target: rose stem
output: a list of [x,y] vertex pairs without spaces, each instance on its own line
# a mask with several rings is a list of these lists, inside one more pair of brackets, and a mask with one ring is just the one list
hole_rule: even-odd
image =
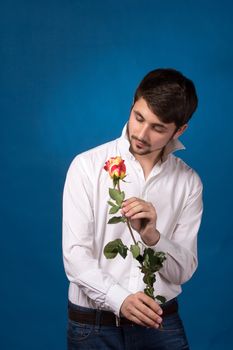
[[137,245],[137,243],[134,237],[131,226],[130,225],[128,217],[126,222],[129,229],[130,233],[135,245]]
[[[133,234],[133,232],[129,222],[129,220],[130,219],[126,218],[126,222],[130,232],[132,238],[135,245],[137,245],[137,243]],[[119,181],[118,179],[117,185],[118,191],[121,192],[120,187]]]

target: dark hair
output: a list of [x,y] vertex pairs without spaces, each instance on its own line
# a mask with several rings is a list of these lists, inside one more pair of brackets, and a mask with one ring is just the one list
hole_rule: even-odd
[[162,69],[160,68],[149,72],[143,79],[138,86],[134,96],[134,104],[139,98],[144,98],[152,112],[157,115],[160,120],[165,123],[170,123],[174,122],[177,127],[179,127],[185,124],[189,121],[197,107],[198,101],[194,84],[191,80],[187,78],[181,73],[173,69]]

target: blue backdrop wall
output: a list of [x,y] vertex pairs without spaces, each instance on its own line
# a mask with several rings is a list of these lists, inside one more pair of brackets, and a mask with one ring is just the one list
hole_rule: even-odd
[[199,238],[199,267],[193,279],[184,286],[184,292],[180,298],[182,315],[193,350],[228,349],[233,347],[231,331],[232,327],[232,227],[232,121],[233,33],[232,14],[233,6],[231,1],[192,1],[188,0],[152,1],[125,0],[120,2],[109,0],[96,1],[92,0],[57,0],[23,1],[9,0],[0,2],[0,59],[1,173],[1,349],[33,350],[42,349],[65,350],[66,323],[67,283],[63,268],[61,246],[61,207],[63,186],[66,172],[71,161],[76,154],[118,136],[128,117],[134,90],[139,81],[148,71],[157,67],[175,67],[195,81],[200,101],[199,108],[182,139],[187,149],[177,154],[190,164],[200,175],[204,184],[205,211]]

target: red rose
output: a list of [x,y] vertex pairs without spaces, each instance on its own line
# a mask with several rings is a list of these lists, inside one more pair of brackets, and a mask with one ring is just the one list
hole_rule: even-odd
[[121,157],[117,156],[118,157],[112,157],[107,161],[106,162],[104,168],[109,174],[111,178],[117,178],[122,180],[126,175],[126,167],[124,163],[124,161]]

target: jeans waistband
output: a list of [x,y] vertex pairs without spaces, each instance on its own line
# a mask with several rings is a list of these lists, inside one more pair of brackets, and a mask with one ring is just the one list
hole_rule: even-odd
[[[70,320],[84,324],[88,324],[97,325],[97,324],[105,326],[113,326],[136,325],[129,320],[124,317],[118,317],[112,312],[98,309],[94,309],[76,305],[68,301],[68,316]],[[163,315],[164,317],[178,312],[178,306],[177,299],[175,298],[161,305],[161,307],[163,310]]]

